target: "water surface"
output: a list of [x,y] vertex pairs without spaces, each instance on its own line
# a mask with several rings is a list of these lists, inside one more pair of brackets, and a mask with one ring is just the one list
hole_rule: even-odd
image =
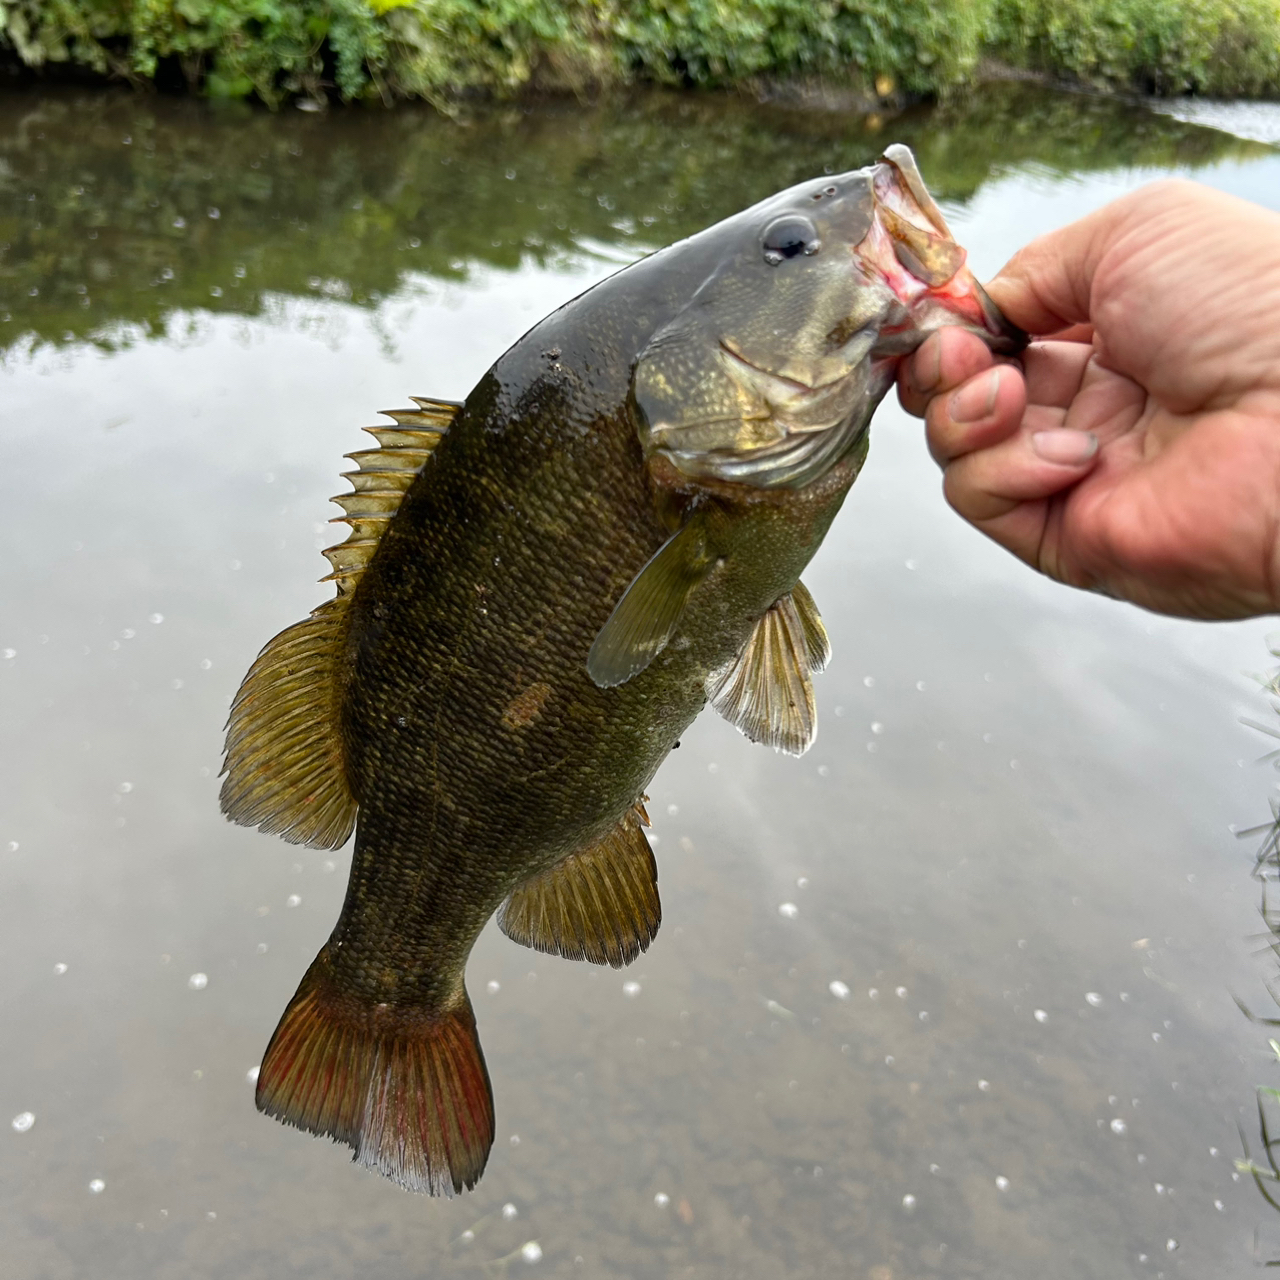
[[0,615],[0,966],[0,1117],[35,1116],[0,1133],[0,1230],[14,1279],[461,1276],[978,1278],[1247,1275],[1280,1249],[1272,1214],[1231,1166],[1275,1057],[1231,999],[1265,1005],[1249,853],[1227,829],[1266,816],[1260,739],[1236,721],[1263,705],[1242,672],[1264,666],[1266,622],[1213,626],[1170,621],[1042,582],[948,513],[917,427],[889,405],[876,421],[870,463],[806,579],[827,618],[836,658],[819,681],[820,740],[799,762],[753,746],[708,712],[651,785],[665,924],[651,951],[623,974],[550,959],[486,930],[467,975],[497,1096],[498,1140],[479,1190],[450,1203],[414,1198],[350,1166],[342,1151],[257,1116],[248,1073],[339,908],[349,855],[305,851],[222,822],[215,793],[228,699],[260,644],[318,602],[337,474],[375,410],[417,393],[458,398],[528,325],[620,264],[800,178],[870,162],[887,141],[908,141],[982,274],[1034,235],[1158,175],[1179,172],[1280,208],[1280,166],[1271,148],[1113,103],[1000,86],[966,104],[875,120],[720,98],[639,97],[618,104],[497,109],[457,123],[416,111],[268,115],[151,98],[49,93],[0,101],[0,325],[6,515]]

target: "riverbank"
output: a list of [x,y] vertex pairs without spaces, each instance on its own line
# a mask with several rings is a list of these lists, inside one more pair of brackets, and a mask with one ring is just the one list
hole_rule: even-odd
[[869,103],[947,96],[979,80],[990,61],[1098,88],[1163,95],[1198,94],[1219,97],[1280,97],[1280,9],[1270,0],[813,0],[503,0],[151,0],[0,0],[0,50],[18,75],[112,79],[223,98],[254,98],[268,105],[425,99],[446,112],[468,97],[555,91],[586,95],[636,83],[775,91],[781,86],[822,84]]

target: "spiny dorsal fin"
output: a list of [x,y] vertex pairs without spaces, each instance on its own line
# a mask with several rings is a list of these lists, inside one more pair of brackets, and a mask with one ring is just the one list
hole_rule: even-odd
[[515,941],[541,951],[619,968],[635,959],[655,937],[661,920],[656,864],[642,827],[650,824],[642,804],[637,804],[602,841],[572,855],[520,885],[500,908],[497,921],[503,932]]
[[598,687],[605,688],[621,685],[643,671],[668,643],[683,613],[692,589],[705,577],[715,562],[708,546],[703,518],[696,514],[653,555],[628,586],[591,646],[587,661],[588,674]]
[[383,446],[351,455],[361,469],[350,474],[354,491],[334,499],[347,513],[339,519],[351,526],[348,540],[324,551],[334,571],[325,579],[337,582],[337,596],[316,609],[309,618],[280,633],[260,652],[234,698],[228,720],[221,807],[230,820],[320,848],[338,848],[348,839],[355,822],[357,805],[347,783],[339,719],[342,684],[340,662],[344,647],[351,594],[413,478],[461,406],[446,402],[414,399],[418,409],[389,412],[397,426],[367,428]]
[[707,683],[707,696],[715,708],[751,740],[764,743],[791,755],[801,756],[814,741],[817,723],[816,703],[810,677],[812,656],[826,656],[825,629],[814,631],[823,626],[807,590],[805,610],[811,612],[808,626],[792,592],[778,600],[760,619],[737,659],[726,669],[713,675]]

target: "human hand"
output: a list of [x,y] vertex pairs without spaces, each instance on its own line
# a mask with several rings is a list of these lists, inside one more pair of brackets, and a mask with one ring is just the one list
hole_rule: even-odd
[[900,369],[899,392],[904,408],[925,418],[929,450],[944,470],[944,491],[951,506],[980,530],[1049,577],[1175,615],[1224,620],[1280,610],[1280,215],[1189,182],[1168,181],[1141,189],[1019,251],[987,288],[1008,319],[1047,340],[1032,342],[1018,365],[999,363],[979,339],[956,328],[936,331]]

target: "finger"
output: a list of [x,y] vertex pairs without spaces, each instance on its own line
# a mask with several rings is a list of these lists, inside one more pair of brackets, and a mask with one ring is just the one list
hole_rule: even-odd
[[930,403],[926,415],[926,438],[930,454],[944,468],[957,458],[976,450],[988,449],[1002,442],[1018,430],[1026,408],[1026,389],[1021,372],[1014,366],[998,365],[971,378],[951,393],[936,396]]
[[923,417],[931,399],[991,367],[996,359],[983,341],[974,334],[955,327],[947,327],[932,333],[912,356],[902,362],[899,369],[899,397],[904,409],[915,416]]
[[993,447],[964,454],[946,467],[944,490],[951,505],[968,521],[981,526],[1006,516],[1024,504],[1044,500],[1076,484],[1095,467],[1098,456],[1098,438],[1091,433],[1059,428],[1039,431],[1023,431]]
[[1090,362],[1094,354],[1092,346],[1073,342],[1052,341],[1032,343],[1023,354],[1023,366],[1025,373],[1028,401],[1065,410],[1078,396]]

